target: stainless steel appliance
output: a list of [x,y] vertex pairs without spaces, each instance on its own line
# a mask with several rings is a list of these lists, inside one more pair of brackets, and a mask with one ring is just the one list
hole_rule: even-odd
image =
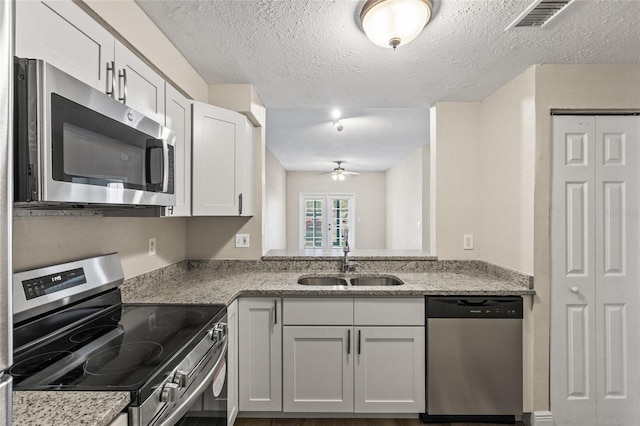
[[174,155],[175,133],[114,99],[40,60],[15,58],[15,176],[14,197],[17,207],[46,207],[64,205],[170,206],[175,204],[174,181]]
[[13,55],[13,12],[14,2],[10,0],[0,0],[0,425],[11,424],[11,399],[12,377],[6,372],[12,363],[11,287],[10,285],[12,260],[11,255],[11,194],[10,179],[12,167],[11,162],[12,119]]
[[426,321],[427,345],[427,388],[426,415],[422,416],[424,422],[477,422],[513,423],[516,416],[522,415],[523,405],[523,344],[522,329],[523,307],[521,297],[427,297]]
[[[211,387],[214,377],[224,377],[226,365],[227,339],[226,309],[225,305],[184,305],[122,304],[118,286],[123,280],[123,273],[117,253],[18,273],[13,275],[14,307],[14,365],[9,369],[16,390],[127,391],[131,393],[131,402],[128,408],[129,426],[173,425],[180,421],[205,390]],[[218,413],[226,422],[226,411]]]

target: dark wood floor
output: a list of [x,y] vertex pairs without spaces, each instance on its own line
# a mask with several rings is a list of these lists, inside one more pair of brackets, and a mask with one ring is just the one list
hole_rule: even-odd
[[[261,419],[239,418],[235,421],[235,426],[421,426],[424,424],[418,419]],[[431,424],[431,426],[505,426],[503,425],[496,425],[485,423],[481,424],[475,423],[456,423],[454,424]],[[514,426],[524,426],[523,422],[516,422]]]

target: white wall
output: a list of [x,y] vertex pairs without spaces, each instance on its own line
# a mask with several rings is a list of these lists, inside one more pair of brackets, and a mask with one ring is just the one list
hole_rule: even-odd
[[265,252],[273,249],[286,249],[286,223],[287,173],[281,164],[273,154],[267,148],[266,152],[265,195],[264,224],[264,234],[263,249]]
[[[431,112],[432,135],[431,140],[431,185],[432,191],[431,202],[435,204],[434,209],[435,217],[430,218],[436,233],[430,237],[435,241],[435,253],[439,259],[477,259],[481,244],[481,237],[479,233],[479,192],[481,188],[479,182],[480,165],[478,159],[480,136],[480,103],[444,102],[435,104]],[[463,234],[473,234],[475,238],[475,250],[463,250]]]
[[[14,217],[13,226],[13,271],[19,271],[114,252],[119,252],[126,279],[184,260],[186,256],[186,222],[184,218],[113,218],[66,216],[48,217]],[[148,240],[151,236],[156,238],[156,256],[148,257]]]
[[299,193],[355,193],[356,201],[356,237],[355,248],[362,249],[385,249],[386,219],[386,196],[385,192],[386,182],[385,172],[372,172],[362,173],[356,177],[350,177],[341,182],[332,180],[329,175],[312,172],[296,172],[288,171],[287,176],[287,249],[299,249]]
[[397,163],[386,172],[386,249],[411,249],[422,250],[422,245],[423,210],[422,202],[423,190],[423,148],[421,147]]
[[531,68],[482,101],[480,115],[480,128],[481,142],[478,146],[479,174],[481,191],[478,199],[479,229],[482,245],[478,255],[480,259],[533,275],[533,211],[535,175],[535,68]]

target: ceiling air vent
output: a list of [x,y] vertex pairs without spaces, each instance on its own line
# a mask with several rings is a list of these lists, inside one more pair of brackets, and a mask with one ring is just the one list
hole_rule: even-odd
[[536,0],[505,29],[505,31],[514,28],[541,28],[546,24],[568,5],[574,0]]

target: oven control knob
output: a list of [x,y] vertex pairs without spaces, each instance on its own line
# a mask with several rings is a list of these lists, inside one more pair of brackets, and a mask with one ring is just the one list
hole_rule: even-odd
[[178,399],[179,391],[179,387],[177,383],[166,383],[162,389],[160,397],[161,402],[169,403],[174,402]]
[[177,385],[182,388],[186,387],[188,383],[188,373],[187,373],[183,371],[177,371],[175,374],[173,381]]

